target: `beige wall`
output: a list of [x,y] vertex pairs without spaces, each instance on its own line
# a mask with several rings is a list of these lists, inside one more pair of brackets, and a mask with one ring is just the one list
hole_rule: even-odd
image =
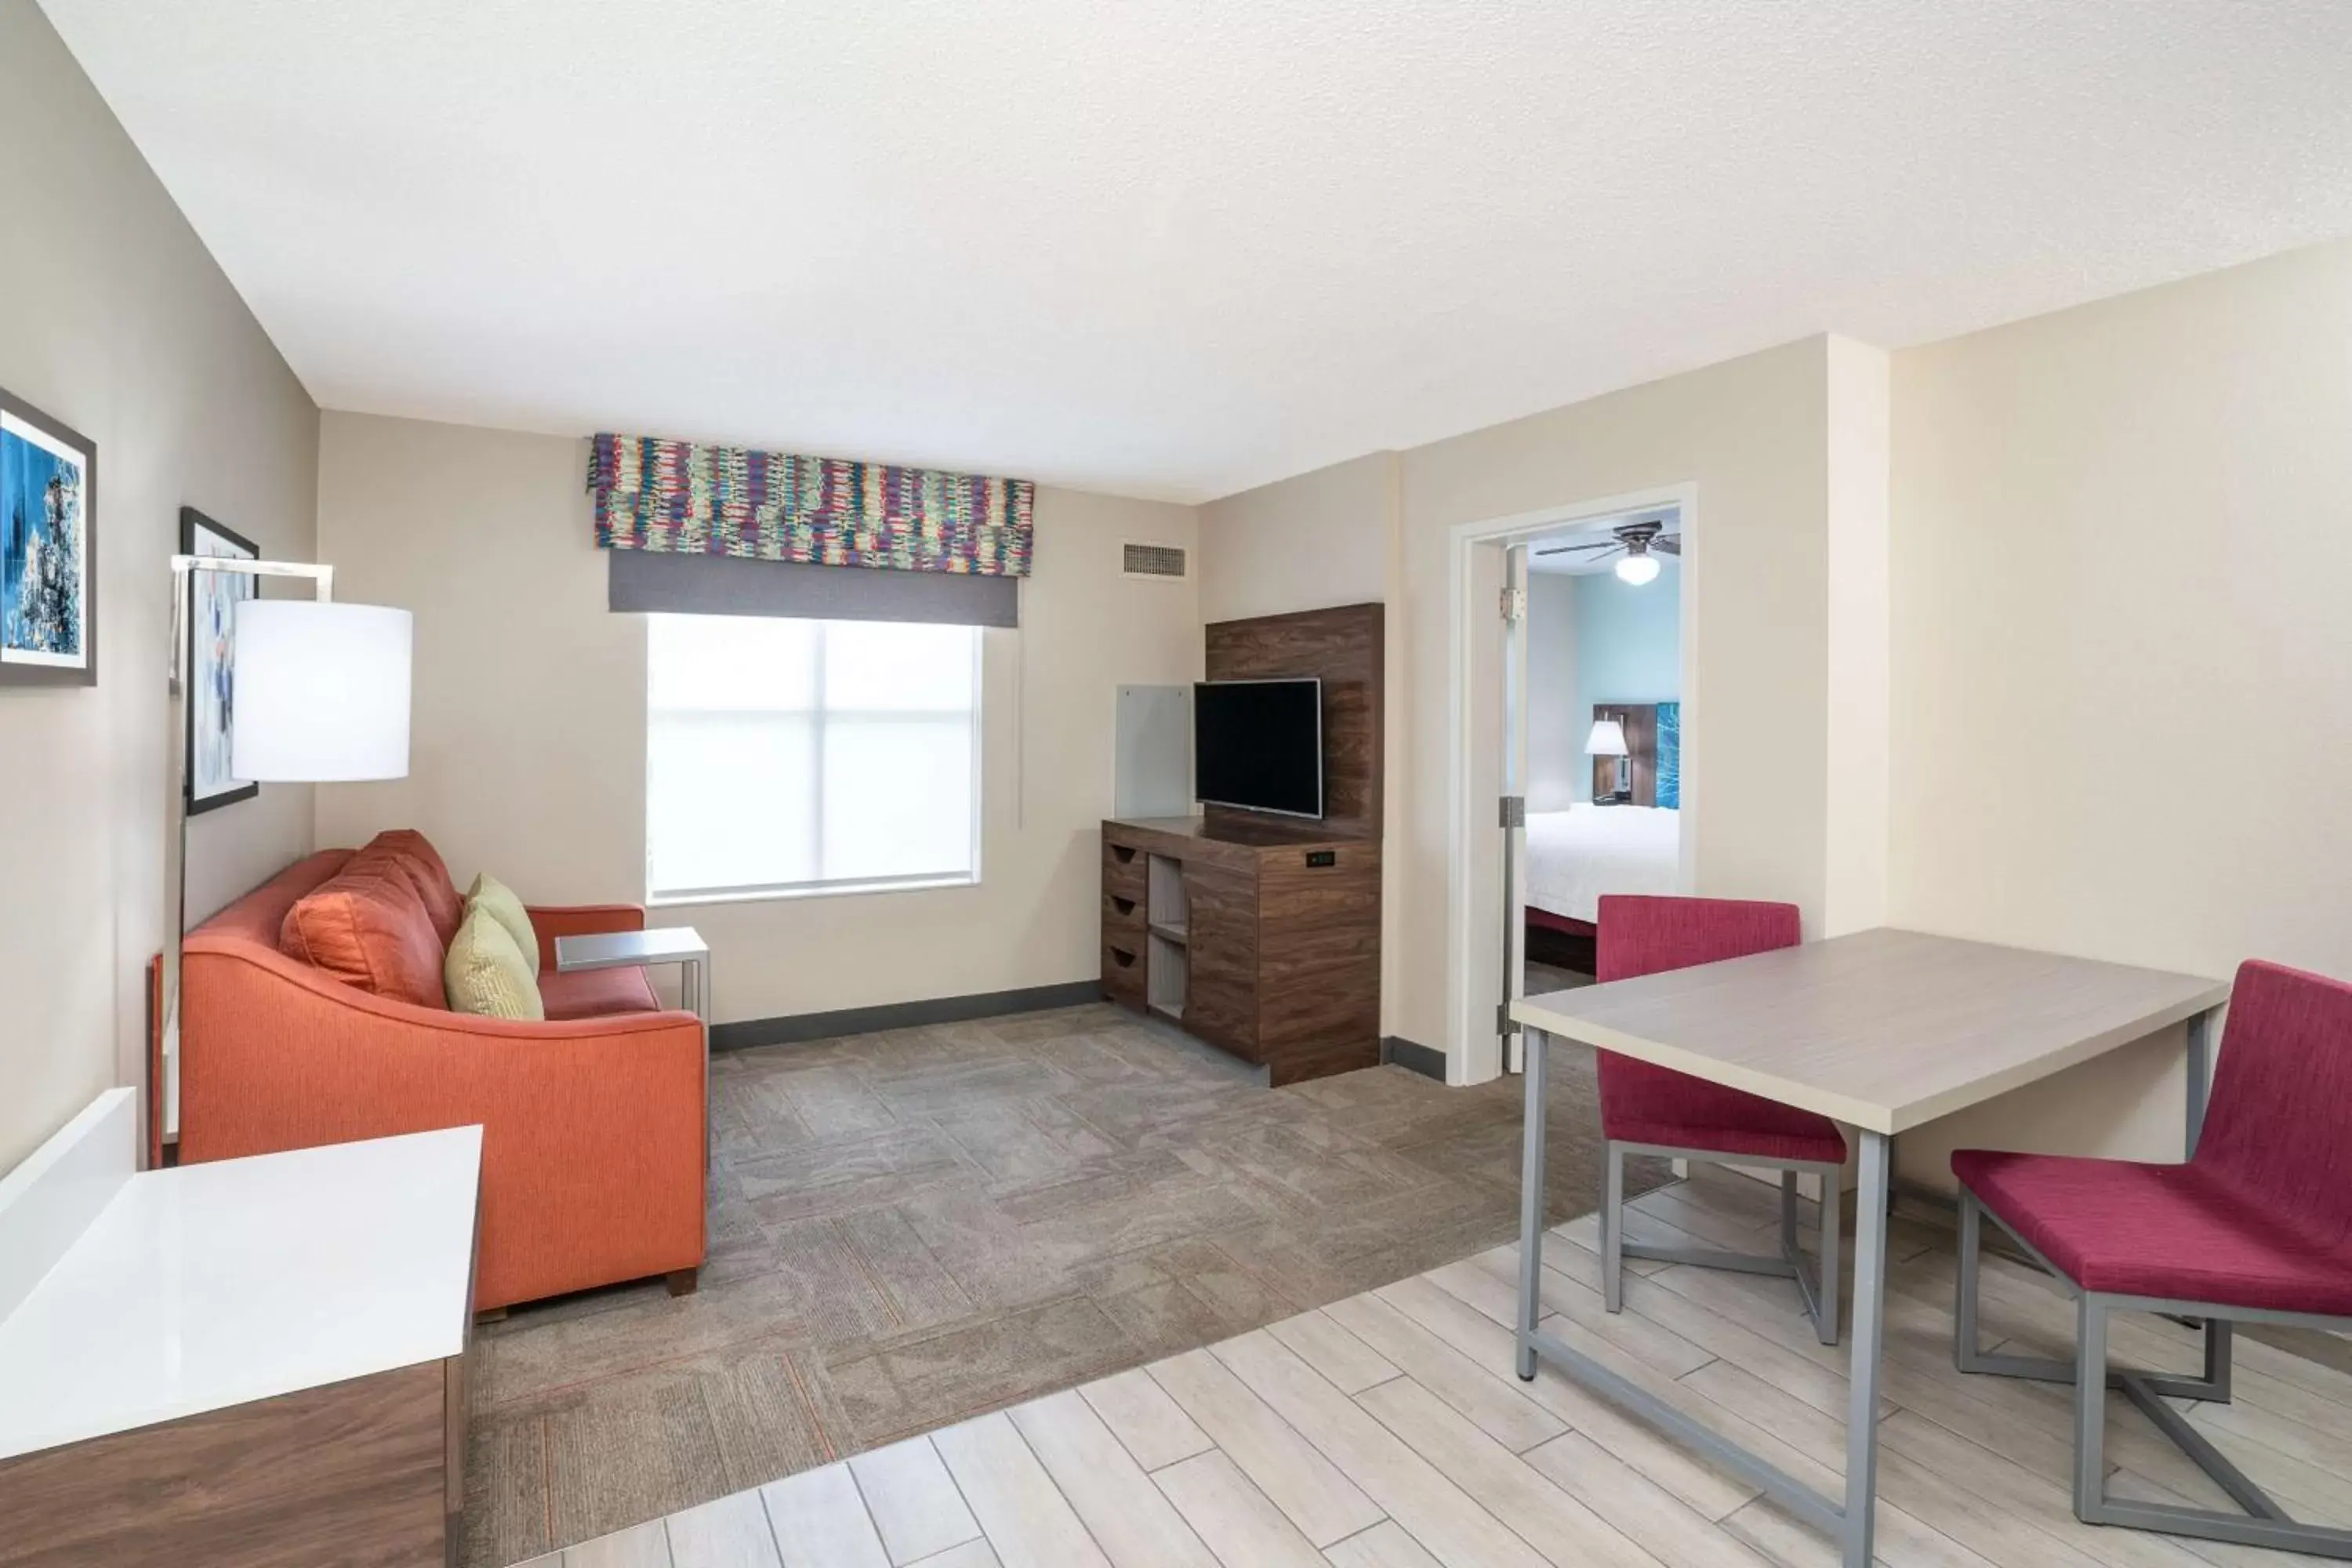
[[[1702,893],[1795,900],[1818,930],[1825,885],[1827,510],[1826,343],[1816,338],[1404,452],[1402,531],[1407,708],[1403,854],[1392,861],[1389,897],[1404,913],[1398,1033],[1433,1046],[1448,1038],[1449,532],[1458,525],[1538,514],[1603,498],[1695,483],[1696,535],[1683,586],[1693,658],[1685,666],[1685,827]],[[1479,995],[1498,980],[1498,960],[1485,960],[1487,970],[1465,968],[1465,984]]]
[[[415,758],[409,780],[320,791],[320,842],[352,843],[386,826],[415,825],[436,840],[461,882],[488,868],[538,902],[644,898],[644,621],[606,611],[604,558],[592,544],[583,441],[331,413],[323,419],[320,541],[351,596],[410,606],[416,614]],[[1097,822],[1110,811],[1115,689],[1122,682],[1184,682],[1200,674],[1200,610],[1194,585],[1121,578],[1120,542],[1139,539],[1198,548],[1192,509],[1047,489],[1037,495],[1036,572],[1024,587],[1024,630],[988,632],[984,656],[983,882],[975,888],[680,907],[663,916],[695,925],[711,944],[719,1018],[765,1017],[1086,980],[1099,971]]]
[[[2298,252],[1895,355],[1891,901],[1895,920],[1925,929],[2221,975],[2252,954],[2352,976],[2352,242]],[[2017,1145],[2176,1156],[2180,1089],[2177,1033],[2076,1072],[2057,1094],[2021,1095],[1913,1139],[1905,1165],[1940,1174],[1944,1146],[1977,1135]]]
[[1826,785],[1822,800],[1826,854],[1821,935],[1836,935],[1884,925],[1887,921],[1890,744],[1891,365],[1885,351],[1832,335],[1827,342],[1828,542],[1826,622]]
[[1377,453],[1221,499],[1200,509],[1201,612],[1208,622],[1386,600],[1390,595],[1388,542],[1395,512],[1396,458],[1393,453]]
[[[144,964],[163,944],[166,902],[168,556],[178,545],[178,508],[194,504],[278,557],[311,558],[317,410],[31,0],[0,0],[0,384],[96,443],[98,687],[0,689],[0,1170],[5,1170],[105,1088],[144,1079]],[[199,817],[192,826],[189,912],[196,919],[310,847],[310,790],[272,785],[258,797]]]
[[1563,811],[1578,798],[1580,777],[1589,796],[1590,763],[1581,751],[1591,721],[1577,707],[1575,577],[1564,573],[1532,572],[1528,575],[1527,657],[1528,672],[1527,710],[1527,799],[1529,811]]
[[[1398,453],[1377,452],[1218,500],[1200,508],[1200,613],[1204,623],[1365,603],[1384,605],[1385,755],[1383,761],[1383,866],[1393,868],[1403,846],[1398,804],[1405,784],[1405,640],[1398,574],[1402,569]],[[1402,918],[1390,870],[1383,904],[1382,1032],[1397,1033],[1395,1005],[1402,960]]]

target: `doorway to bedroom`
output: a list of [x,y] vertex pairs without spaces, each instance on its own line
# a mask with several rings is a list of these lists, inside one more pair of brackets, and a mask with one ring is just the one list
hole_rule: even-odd
[[1592,983],[1601,898],[1612,893],[1673,893],[1682,885],[1683,517],[1677,505],[1592,519],[1528,540],[1524,546],[1523,656],[1509,660],[1521,687],[1515,719],[1526,805],[1514,886],[1521,951],[1521,994],[1535,994]]

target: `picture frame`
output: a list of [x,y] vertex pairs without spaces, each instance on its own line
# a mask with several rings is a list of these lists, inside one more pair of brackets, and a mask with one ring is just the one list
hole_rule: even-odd
[[[236,779],[230,771],[230,726],[234,710],[234,619],[236,604],[257,595],[258,577],[240,574],[197,572],[189,574],[186,664],[188,676],[184,693],[184,805],[190,816],[253,798],[260,793],[258,783]],[[258,561],[258,547],[193,507],[181,508],[180,553]]]
[[98,677],[98,574],[97,452],[95,443],[23,401],[0,390],[0,686],[95,686]]

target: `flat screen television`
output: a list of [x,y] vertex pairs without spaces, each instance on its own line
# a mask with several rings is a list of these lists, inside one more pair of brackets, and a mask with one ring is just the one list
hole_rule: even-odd
[[1312,818],[1324,816],[1321,683],[1316,678],[1205,682],[1195,684],[1194,721],[1195,796],[1202,803]]

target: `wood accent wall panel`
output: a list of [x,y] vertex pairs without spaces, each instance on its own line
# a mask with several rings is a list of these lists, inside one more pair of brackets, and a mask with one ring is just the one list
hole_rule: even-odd
[[236,1563],[240,1568],[415,1568],[455,1562],[450,1503],[462,1489],[461,1464],[448,1450],[463,1377],[436,1361],[0,1461],[0,1565],[100,1564],[112,1568],[183,1568],[200,1563]]
[[[1209,680],[1316,677],[1322,680],[1326,815],[1319,829],[1331,837],[1379,837],[1381,830],[1384,691],[1384,605],[1368,604],[1210,624],[1205,629],[1205,671]],[[1210,807],[1209,816],[1216,821],[1252,816],[1223,807]]]

